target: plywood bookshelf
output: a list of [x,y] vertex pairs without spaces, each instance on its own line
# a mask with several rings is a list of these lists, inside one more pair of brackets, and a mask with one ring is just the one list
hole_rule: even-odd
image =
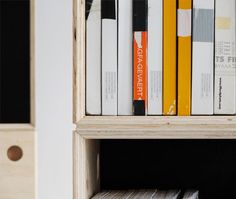
[[[21,17],[20,18],[29,17],[29,26],[28,33],[24,28],[20,31],[26,31],[29,36],[27,43],[29,50],[29,55],[25,55],[30,59],[25,61],[29,63],[29,75],[27,71],[27,76],[19,77],[27,80],[29,85],[26,87],[21,85],[21,88],[27,90],[27,103],[29,103],[27,110],[27,118],[23,121],[20,114],[17,118],[22,120],[18,124],[17,119],[12,119],[8,121],[0,123],[0,189],[0,198],[6,198],[13,199],[17,198],[32,199],[36,198],[36,143],[35,120],[35,86],[34,84],[35,80],[34,76],[35,68],[35,41],[34,43],[35,35],[34,24],[35,2],[34,0],[29,0],[29,2],[25,1],[13,2],[6,1],[2,3],[10,4],[6,6],[10,9],[13,7]],[[12,70],[10,75],[11,84],[10,88],[12,88],[15,84],[15,89],[9,89],[7,85],[5,90],[11,93],[12,91],[14,97],[18,95],[18,86],[14,80],[14,75],[21,75]],[[22,6],[25,2],[23,11],[22,9],[16,6]],[[16,24],[18,23],[18,19],[13,18]],[[14,111],[15,104],[12,104],[12,110]],[[20,64],[13,67],[20,67]],[[20,90],[21,96],[24,96]],[[26,13],[24,9],[28,9]],[[23,48],[22,45],[19,49]],[[29,76],[29,79],[26,78]],[[17,100],[17,96],[15,100]]]
[[149,117],[121,116],[86,116],[85,111],[85,0],[74,0],[74,30],[74,85],[74,123],[76,124],[76,128],[74,132],[74,199],[88,199],[100,190],[100,172],[99,163],[101,154],[99,146],[102,140],[106,139],[141,140],[154,139],[158,140],[167,139],[171,140],[175,139],[216,140],[223,140],[236,139],[236,116],[202,116],[180,117],[176,116],[172,117],[156,116]]

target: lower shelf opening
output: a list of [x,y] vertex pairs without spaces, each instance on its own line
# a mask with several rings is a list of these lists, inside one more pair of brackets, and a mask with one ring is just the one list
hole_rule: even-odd
[[236,140],[100,140],[100,186],[101,190],[119,190],[142,189],[161,189],[166,190],[173,189],[190,190],[188,189],[199,190],[199,199],[223,199],[236,199],[235,183],[236,175]]

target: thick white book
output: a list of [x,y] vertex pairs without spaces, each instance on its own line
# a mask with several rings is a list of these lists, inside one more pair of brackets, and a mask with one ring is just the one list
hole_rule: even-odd
[[102,13],[102,115],[117,115],[117,109],[118,104],[117,103],[118,99],[117,90],[117,67],[118,69],[117,60],[118,60],[117,55],[117,0],[102,0],[102,9],[101,7]]
[[215,14],[216,15],[215,22],[215,81],[214,114],[235,114],[236,112],[236,52],[235,39],[236,35],[235,26],[235,17],[236,5],[235,0],[215,0],[216,7]]
[[87,0],[86,3],[86,113],[89,115],[101,115],[101,0]]
[[213,101],[214,95],[213,96],[214,87],[213,89],[214,77],[214,0],[193,0],[193,33],[192,56],[192,115],[213,115]]
[[118,3],[118,17],[119,21],[118,26],[118,115],[132,115],[133,113],[132,107],[133,102],[132,93],[132,44],[133,46],[132,39],[132,0],[119,0]]
[[163,30],[163,1],[161,0],[149,0],[148,3],[148,103],[147,107],[148,111],[148,115],[161,115],[162,113],[162,83],[163,53]]

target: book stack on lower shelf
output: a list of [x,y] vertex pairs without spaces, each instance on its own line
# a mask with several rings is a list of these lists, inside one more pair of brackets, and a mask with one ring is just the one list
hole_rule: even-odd
[[111,199],[109,198],[118,199],[135,199],[133,198],[142,199],[198,199],[198,191],[184,191],[184,192],[172,190],[168,191],[156,190],[133,190],[131,191],[105,191],[100,193],[93,197],[91,198],[94,199]]

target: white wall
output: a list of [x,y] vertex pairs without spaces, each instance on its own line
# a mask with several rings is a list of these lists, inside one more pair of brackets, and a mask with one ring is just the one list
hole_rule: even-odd
[[72,123],[72,0],[36,0],[36,118],[38,137],[38,199],[72,199],[72,132],[73,128]]

